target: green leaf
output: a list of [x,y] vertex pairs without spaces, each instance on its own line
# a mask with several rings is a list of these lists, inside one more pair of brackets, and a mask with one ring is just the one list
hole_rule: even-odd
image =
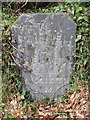
[[81,45],[80,50],[81,54],[83,50],[82,46]]
[[83,8],[78,6],[77,4],[76,9],[76,13],[78,13],[84,10],[83,9]]
[[83,10],[82,6],[81,8],[80,6],[78,9],[79,12]]
[[80,41],[82,36],[83,35],[78,35],[75,41],[76,42]]
[[89,21],[88,18],[88,16],[84,16],[84,19],[87,23]]
[[79,16],[77,19],[77,23],[78,22],[83,19],[83,16]]
[[84,66],[87,64],[88,60],[88,59],[87,57],[84,61]]
[[24,95],[21,95],[21,98],[22,100],[25,99]]

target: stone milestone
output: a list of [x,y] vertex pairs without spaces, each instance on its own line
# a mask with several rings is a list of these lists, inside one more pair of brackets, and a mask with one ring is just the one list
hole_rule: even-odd
[[45,13],[47,14],[41,13],[36,13],[34,14],[22,14],[16,21],[13,25],[11,29],[12,33],[12,39],[16,42],[14,46],[18,49],[14,52],[13,56],[15,61],[20,68],[22,79],[23,84],[24,82],[24,87],[30,92],[33,98],[37,100],[47,98],[52,98],[63,93],[64,89],[69,87],[68,80],[70,79],[70,75],[73,69],[72,65],[73,61],[73,56],[75,53],[75,39],[76,25],[74,21],[65,13]]

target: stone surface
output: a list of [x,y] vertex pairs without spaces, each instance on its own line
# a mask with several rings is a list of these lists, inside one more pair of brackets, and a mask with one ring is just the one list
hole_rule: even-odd
[[64,90],[68,87],[68,81],[73,68],[72,65],[73,62],[72,57],[74,55],[75,51],[75,37],[76,25],[74,22],[67,14],[63,13],[50,13],[44,14],[38,13],[40,14],[22,14],[16,21],[13,25],[11,29],[12,31],[12,39],[16,41],[16,45],[17,49],[14,55],[14,59],[17,63],[19,65],[22,67],[21,72],[22,79],[27,90],[29,90],[33,98],[37,99],[37,100],[45,98],[45,97],[50,98],[55,97],[58,95],[62,94]]

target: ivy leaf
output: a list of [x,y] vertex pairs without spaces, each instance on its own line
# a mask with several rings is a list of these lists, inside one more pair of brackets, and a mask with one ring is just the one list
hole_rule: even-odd
[[83,16],[79,16],[77,19],[77,23],[78,22],[83,19]]
[[78,35],[75,41],[76,42],[80,41],[82,36],[83,35]]
[[84,16],[84,19],[87,23],[88,21],[88,16]]
[[83,10],[82,6],[81,8],[80,6],[78,9],[79,12]]
[[87,57],[84,61],[84,66],[87,64],[88,60],[88,59]]
[[21,95],[21,98],[22,100],[25,99],[24,95]]

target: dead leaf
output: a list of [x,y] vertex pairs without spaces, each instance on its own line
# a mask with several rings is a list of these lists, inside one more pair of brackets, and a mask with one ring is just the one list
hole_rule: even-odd
[[58,108],[57,107],[53,107],[52,106],[51,111],[56,113],[57,111],[58,113]]
[[40,117],[46,117],[47,115],[47,113],[44,113],[40,111],[38,111],[39,118]]
[[49,104],[48,106],[47,106],[43,109],[48,110],[50,109],[50,108]]
[[49,116],[49,120],[55,120],[55,117],[56,119],[59,115],[58,114],[54,115],[53,114]]
[[73,98],[73,99],[70,104],[66,105],[66,109],[67,109],[71,108],[74,103],[76,98]]
[[76,115],[81,118],[84,118],[84,115],[81,114],[77,111],[76,110]]
[[70,99],[72,102],[72,100],[75,96],[76,95],[76,91],[71,95]]

